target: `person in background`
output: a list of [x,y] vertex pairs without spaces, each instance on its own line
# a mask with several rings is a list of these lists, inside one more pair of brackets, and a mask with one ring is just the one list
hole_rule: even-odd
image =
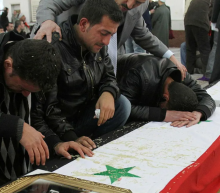
[[15,22],[15,26],[14,31],[15,33],[20,35],[25,39],[27,38],[26,34],[22,31],[24,30],[24,25],[23,21],[18,20]]
[[0,34],[3,33],[5,33],[4,29],[0,24]]
[[170,25],[171,21],[170,16],[170,11],[168,7],[166,6],[165,1],[166,0],[159,0],[158,2],[159,6],[155,11],[152,17],[152,33],[159,39],[168,47],[169,43],[169,32],[171,24]]
[[15,23],[15,21],[18,20],[18,15],[19,15],[16,10],[14,10],[12,16],[11,21],[14,25]]
[[23,31],[26,35],[27,38],[31,37],[30,36],[30,26],[27,24],[25,15],[22,13],[20,13],[18,17],[18,19],[24,23],[24,27]]
[[[216,32],[215,34],[217,41],[215,56],[214,65],[211,76],[209,83],[212,83],[220,79],[220,70],[219,66],[220,56],[220,40],[219,31],[216,35]],[[213,9],[213,13],[211,21],[215,26],[215,29],[220,30],[220,2],[219,0],[215,0]]]
[[11,22],[10,21],[6,27],[6,32],[13,31],[14,29],[14,24]]
[[210,46],[209,35],[210,25],[209,16],[210,8],[209,10],[210,4],[210,0],[193,0],[190,4],[185,16],[184,21],[185,28],[186,50],[186,65],[187,69],[190,74],[193,74],[196,67],[196,60],[197,58],[196,53],[197,49],[200,53],[200,55],[202,63],[202,72],[204,76],[204,72],[205,73],[209,56],[210,50],[211,50]]
[[9,8],[5,7],[3,12],[1,16],[0,17],[0,23],[4,30],[5,32],[6,30],[6,26],[7,26],[9,22],[8,15],[8,9]]

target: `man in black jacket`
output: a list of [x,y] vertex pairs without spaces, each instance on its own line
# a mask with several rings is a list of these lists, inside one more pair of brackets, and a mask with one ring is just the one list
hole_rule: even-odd
[[118,61],[118,80],[122,95],[123,94],[129,99],[132,105],[130,119],[144,121],[159,121],[172,122],[172,125],[180,127],[185,125],[188,127],[197,123],[201,120],[206,120],[211,116],[215,109],[215,103],[211,97],[192,78],[188,72],[186,77],[181,84],[181,73],[175,66],[173,63],[166,59],[157,58],[153,56],[149,56],[144,54],[133,54],[131,55],[123,55]]
[[[0,74],[0,142],[1,146],[0,157],[0,185],[1,185],[11,180],[15,180],[19,176],[23,175],[31,170],[31,164],[35,163],[44,165],[49,156],[48,147],[44,140],[44,136],[28,124],[29,114],[29,109],[27,97],[31,92],[39,92],[41,89],[45,91],[52,88],[56,82],[60,69],[60,59],[58,54],[52,46],[46,41],[41,40],[39,41],[29,39],[25,40],[21,37],[12,31],[4,34],[0,34],[0,59],[1,63]],[[55,146],[56,154],[66,154],[69,146],[77,150],[84,158],[82,151],[89,155],[92,151],[76,143],[72,144],[66,143],[60,143]]]
[[[74,15],[70,17],[68,21],[62,23],[61,26],[63,37],[61,42],[57,34],[53,34],[53,38],[52,43],[57,47],[61,54],[62,58],[62,69],[57,82],[57,88],[46,94],[46,100],[37,101],[33,97],[32,116],[32,122],[33,126],[46,136],[45,140],[52,144],[62,141],[76,141],[91,149],[96,146],[89,137],[95,138],[101,135],[123,126],[130,114],[130,102],[124,96],[120,95],[111,61],[107,53],[107,46],[112,35],[116,32],[119,25],[123,19],[123,15],[118,6],[114,1],[104,0],[87,0],[78,16]],[[94,117],[96,108],[100,110],[100,117]],[[53,136],[55,132],[58,136]]]

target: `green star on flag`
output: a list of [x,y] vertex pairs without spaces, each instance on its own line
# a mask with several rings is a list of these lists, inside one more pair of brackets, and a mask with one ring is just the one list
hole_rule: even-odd
[[201,121],[197,123],[200,124],[202,122],[212,122],[212,120],[207,120],[205,121]]
[[110,180],[111,180],[111,184],[113,183],[122,177],[133,177],[140,178],[140,177],[133,174],[128,173],[130,170],[134,168],[135,167],[132,167],[120,169],[115,168],[108,165],[106,165],[107,171],[102,172],[93,174],[94,175],[98,175],[109,176]]

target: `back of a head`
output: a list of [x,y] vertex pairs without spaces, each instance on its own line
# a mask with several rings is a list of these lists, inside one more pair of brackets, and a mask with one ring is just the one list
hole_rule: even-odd
[[83,18],[87,18],[91,26],[100,23],[103,17],[103,16],[107,16],[113,21],[117,23],[119,23],[123,22],[124,17],[122,12],[117,4],[114,0],[87,0],[84,4],[79,14],[77,22],[79,25],[80,20]]
[[11,57],[13,61],[13,74],[18,75],[21,79],[31,83],[38,86],[45,91],[52,88],[56,83],[58,75],[60,71],[60,66],[61,60],[59,55],[52,45],[45,40],[39,40],[27,39],[25,40],[19,41],[15,43],[11,46],[9,48],[6,52],[4,59]]
[[185,111],[194,111],[196,108],[198,104],[198,100],[196,95],[194,91],[190,88],[183,84],[174,81],[170,83],[169,87],[168,85],[169,96],[169,100],[167,104],[167,105],[168,110]]

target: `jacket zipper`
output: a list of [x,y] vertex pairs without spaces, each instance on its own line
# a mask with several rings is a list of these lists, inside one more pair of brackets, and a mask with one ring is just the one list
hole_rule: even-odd
[[93,98],[94,92],[94,83],[90,69],[88,68],[86,63],[82,55],[82,46],[81,49],[81,55],[83,62],[83,68],[88,72],[91,82],[91,98]]

